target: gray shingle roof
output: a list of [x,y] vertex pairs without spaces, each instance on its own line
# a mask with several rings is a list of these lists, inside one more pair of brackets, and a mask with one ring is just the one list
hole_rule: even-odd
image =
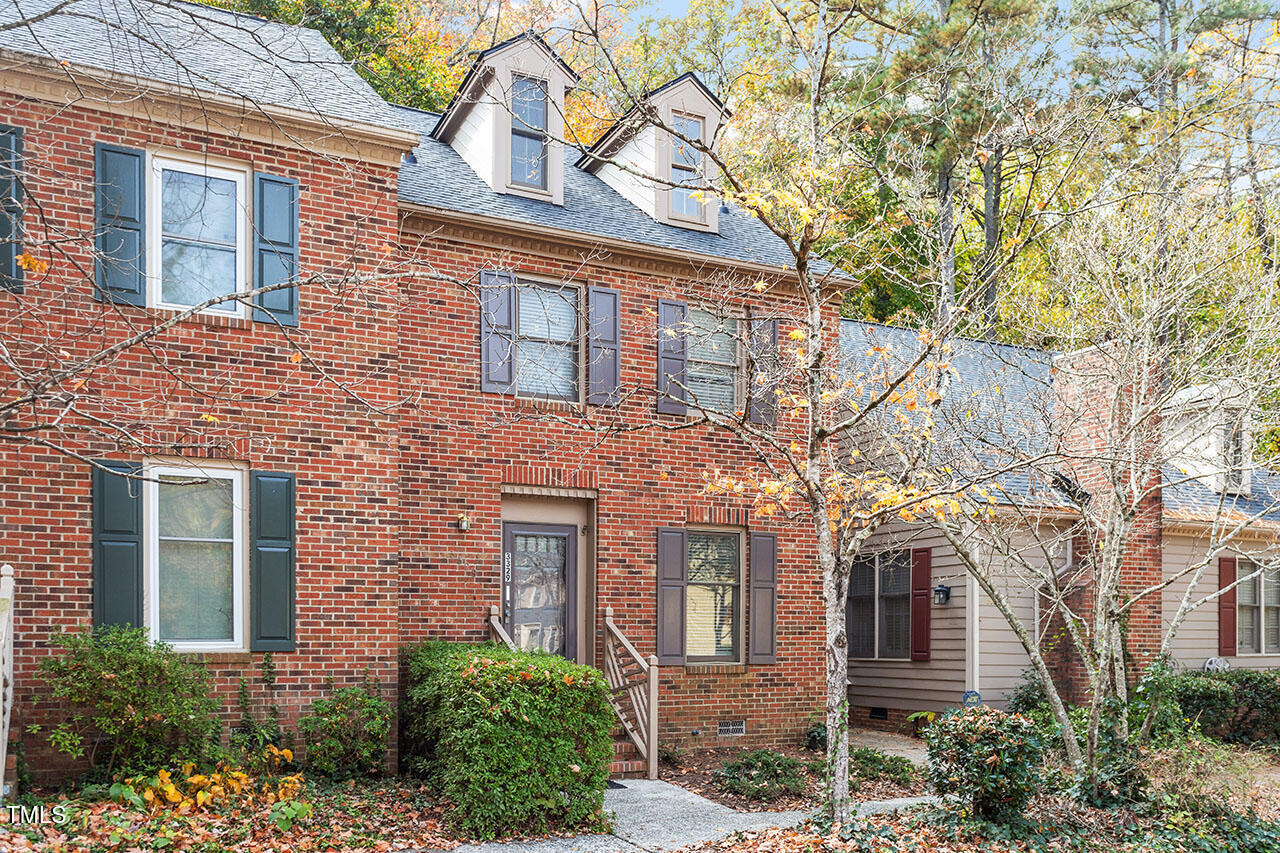
[[[577,232],[587,237],[608,238],[685,253],[791,269],[794,261],[784,244],[757,219],[735,209],[719,212],[719,235],[677,227],[654,221],[601,180],[573,164],[580,152],[565,148],[564,205],[494,192],[448,144],[429,138],[439,114],[397,107],[423,136],[414,152],[417,163],[407,163],[401,168],[399,191],[401,200],[440,209],[507,219],[524,224]],[[820,273],[830,268],[817,266]]]
[[[318,32],[200,5],[168,0],[77,0],[58,10],[59,0],[0,0],[0,23],[29,22],[0,32],[0,48],[45,57],[141,80],[156,81],[244,99],[255,105],[284,107],[332,118],[407,130],[398,111],[384,101]],[[37,16],[52,9],[57,10],[47,18],[36,20]]]

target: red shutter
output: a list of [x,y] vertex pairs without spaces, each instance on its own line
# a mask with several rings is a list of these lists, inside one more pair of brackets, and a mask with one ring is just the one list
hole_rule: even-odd
[[[1237,655],[1237,633],[1236,588],[1232,587],[1229,591],[1222,593],[1218,599],[1218,652],[1219,656],[1228,657]],[[1237,561],[1235,557],[1220,557],[1218,563],[1218,586],[1220,590],[1235,583],[1237,578]]]
[[749,565],[750,629],[748,662],[752,664],[772,664],[777,662],[777,538],[776,534],[752,532],[749,538]]
[[911,596],[910,623],[911,661],[929,661],[931,656],[931,616],[932,594],[931,549],[912,549],[911,556]]

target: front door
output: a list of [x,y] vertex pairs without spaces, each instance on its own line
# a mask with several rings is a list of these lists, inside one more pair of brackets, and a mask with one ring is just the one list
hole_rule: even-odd
[[576,580],[577,568],[577,528],[572,525],[508,522],[503,524],[503,604],[505,625],[517,648],[524,650],[543,650],[575,660],[577,652]]

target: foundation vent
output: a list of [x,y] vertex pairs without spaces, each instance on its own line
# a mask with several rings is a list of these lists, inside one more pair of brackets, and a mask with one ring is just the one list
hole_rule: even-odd
[[717,733],[719,737],[723,737],[742,736],[746,734],[745,720],[728,720],[718,722]]

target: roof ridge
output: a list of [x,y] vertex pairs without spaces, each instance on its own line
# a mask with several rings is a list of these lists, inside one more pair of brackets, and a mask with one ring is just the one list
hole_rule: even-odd
[[[1027,345],[988,340],[965,335],[955,334],[951,337],[972,343],[1017,350],[1051,356],[1057,354],[1056,351]],[[898,326],[887,322],[841,317],[841,322],[878,327],[898,331],[914,333],[918,331],[905,326]]]

